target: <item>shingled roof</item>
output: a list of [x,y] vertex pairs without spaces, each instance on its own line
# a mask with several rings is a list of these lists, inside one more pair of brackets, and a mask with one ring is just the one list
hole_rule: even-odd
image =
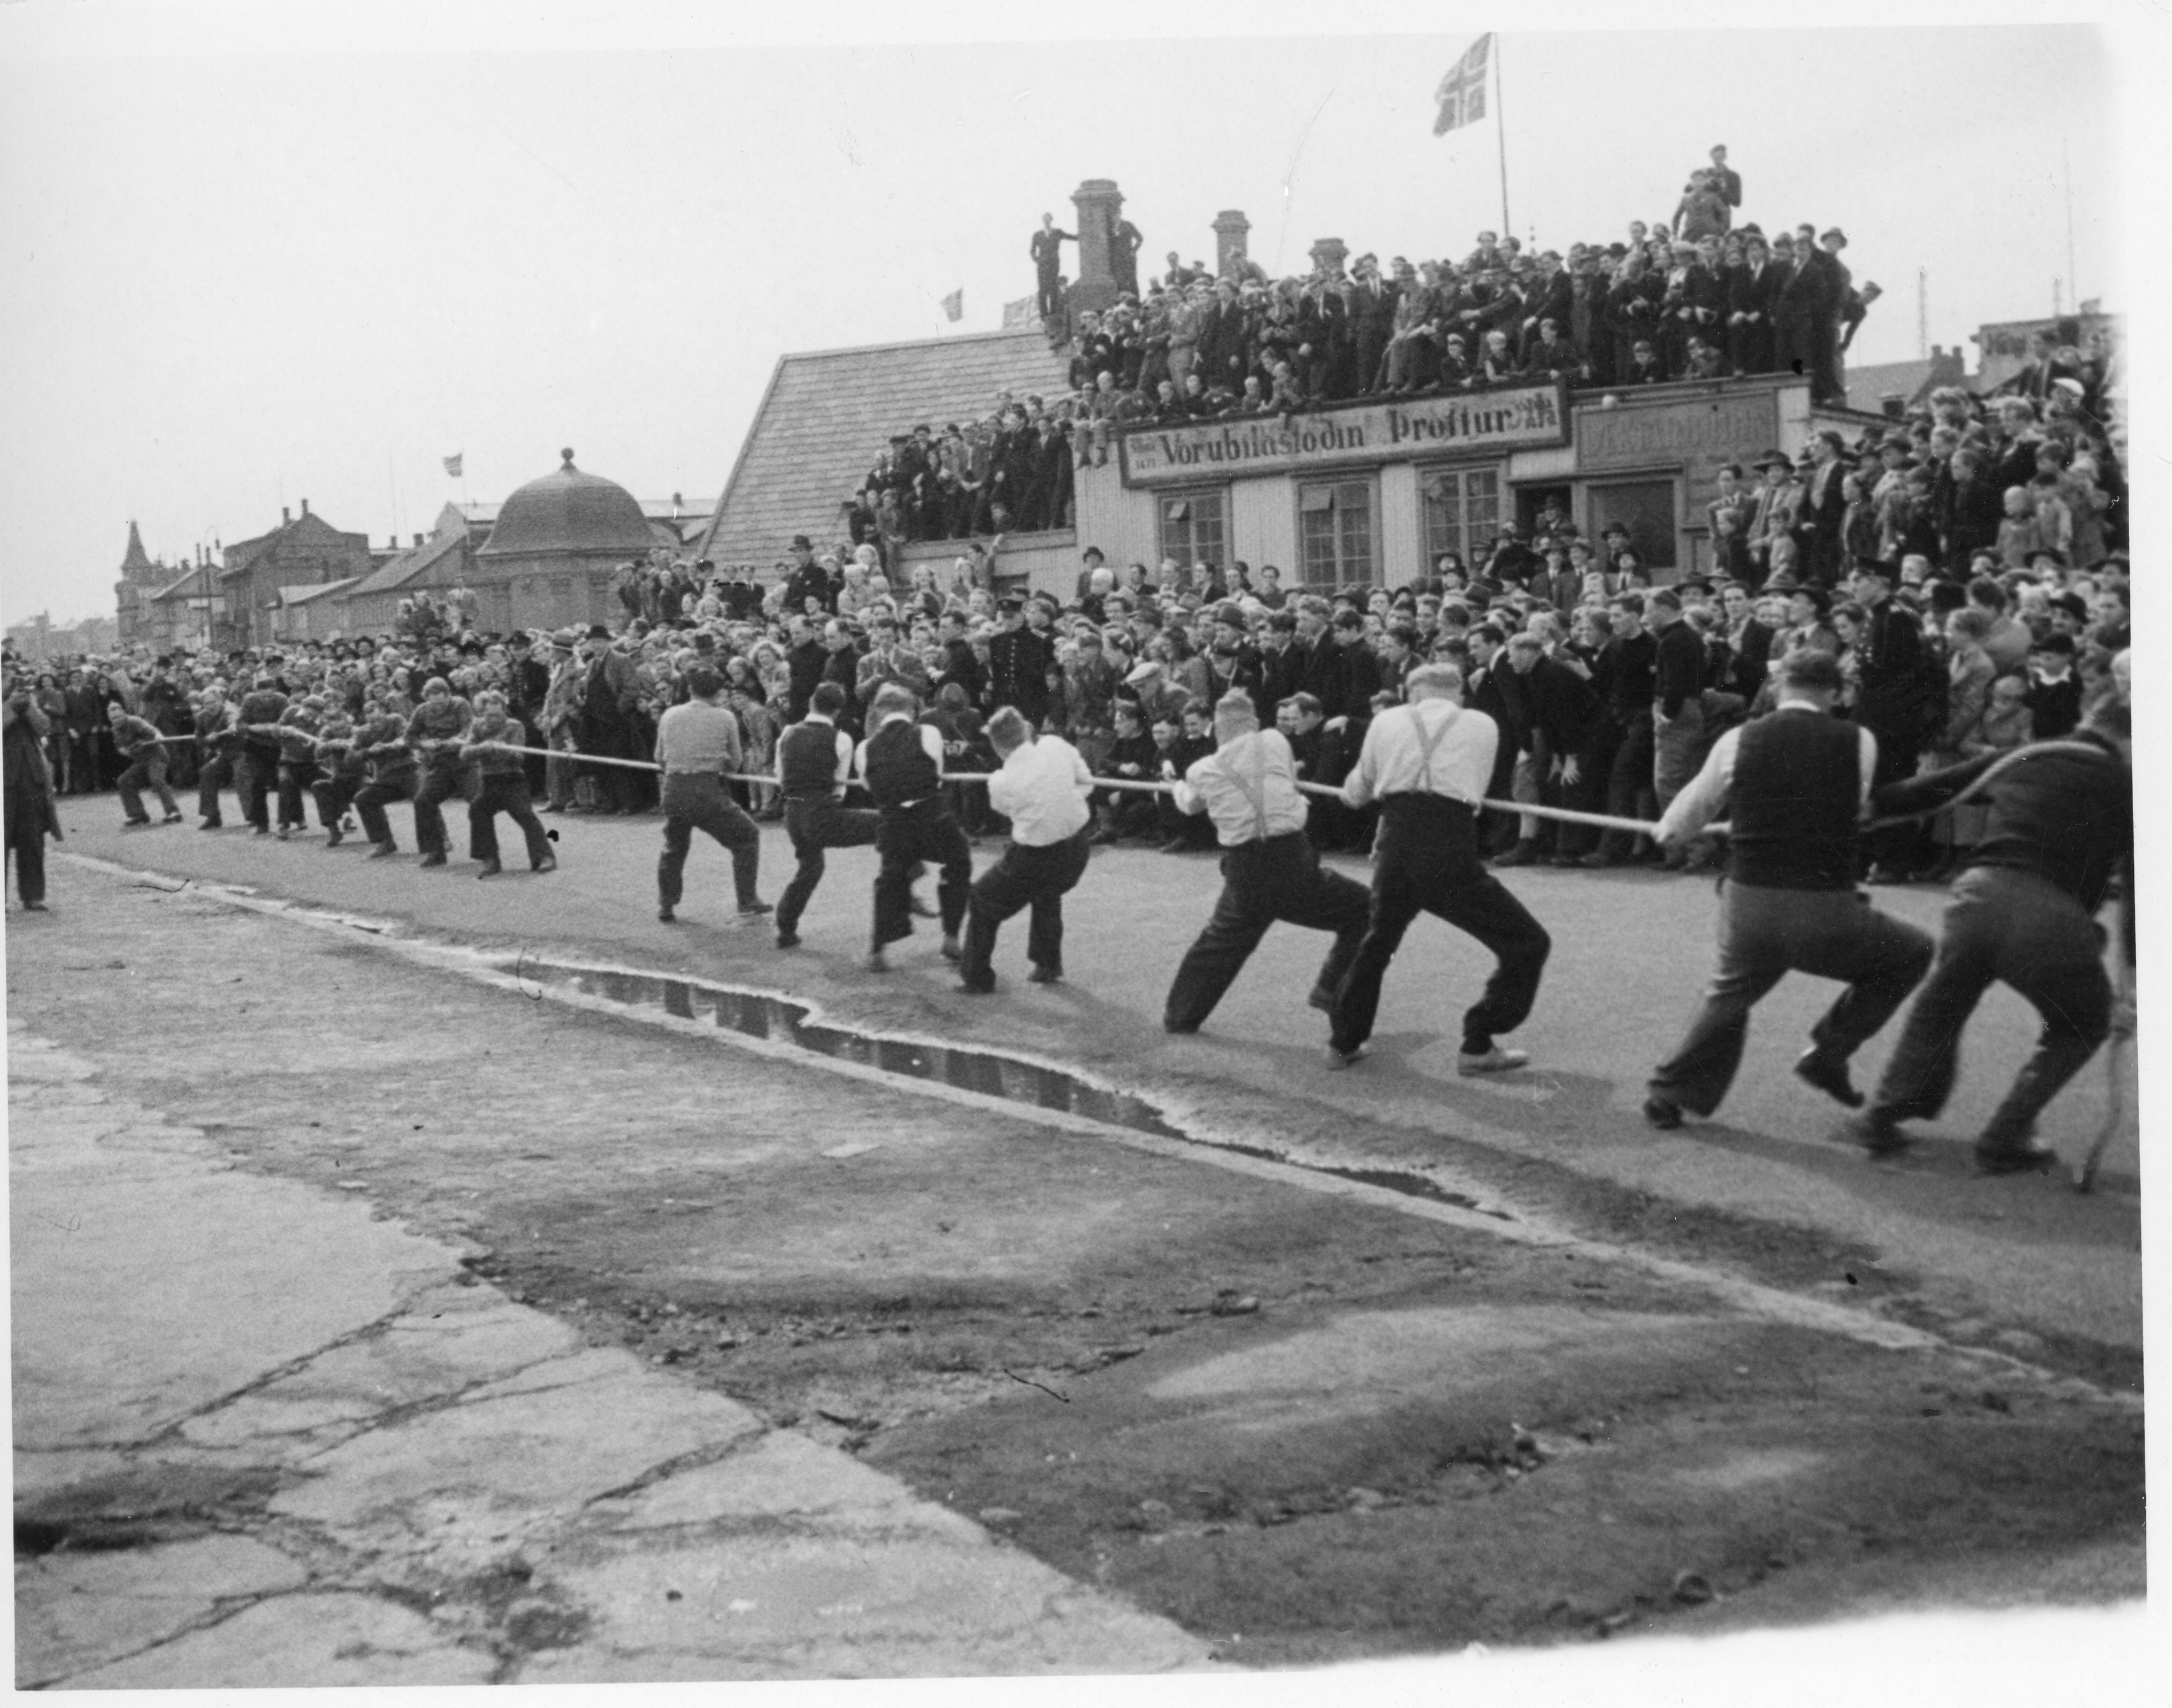
[[835,532],[841,503],[849,498],[891,436],[924,421],[935,427],[987,415],[1002,389],[1051,398],[1067,389],[1067,368],[1037,325],[997,332],[791,355],[781,357],[699,549],[718,563],[769,563],[783,554],[796,533],[820,539]]

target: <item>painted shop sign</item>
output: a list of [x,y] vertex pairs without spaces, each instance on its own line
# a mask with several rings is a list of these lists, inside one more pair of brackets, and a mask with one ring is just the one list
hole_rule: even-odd
[[1401,404],[1358,405],[1288,416],[1263,416],[1185,425],[1134,427],[1121,436],[1122,473],[1126,486],[1149,486],[1230,476],[1295,472],[1357,462],[1385,462],[1464,451],[1483,452],[1567,442],[1568,420],[1563,386],[1547,384]]
[[1694,459],[1702,454],[1747,461],[1777,443],[1779,427],[1775,391],[1761,390],[1751,395],[1714,399],[1680,399],[1644,407],[1626,402],[1612,409],[1586,405],[1577,409],[1575,425],[1579,471]]

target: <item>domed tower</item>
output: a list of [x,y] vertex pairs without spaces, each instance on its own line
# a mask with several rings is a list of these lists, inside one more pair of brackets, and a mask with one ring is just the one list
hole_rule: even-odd
[[616,482],[578,470],[568,448],[557,470],[522,486],[504,502],[488,537],[477,552],[478,625],[487,630],[578,626],[613,621],[621,614],[610,594],[610,577],[621,564],[642,560],[655,541],[637,501]]

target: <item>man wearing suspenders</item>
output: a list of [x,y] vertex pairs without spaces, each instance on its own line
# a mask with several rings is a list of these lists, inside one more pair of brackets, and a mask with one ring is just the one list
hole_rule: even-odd
[[1344,801],[1356,808],[1378,799],[1381,812],[1368,931],[1331,1006],[1331,1062],[1346,1067],[1358,1059],[1373,1029],[1383,977],[1410,922],[1425,910],[1471,935],[1495,954],[1497,964],[1479,1000],[1465,1012],[1457,1071],[1468,1077],[1524,1066],[1528,1054],[1497,1046],[1494,1035],[1518,1028],[1530,1013],[1551,945],[1549,934],[1481,862],[1476,841],[1476,814],[1493,768],[1499,734],[1492,717],[1461,706],[1462,674],[1453,664],[1435,663],[1415,670],[1406,683],[1411,702],[1381,712],[1369,729],[1356,768],[1343,783]]
[[1286,738],[1278,730],[1261,731],[1250,696],[1233,689],[1214,707],[1218,752],[1193,763],[1175,790],[1174,802],[1182,812],[1209,814],[1223,849],[1223,889],[1210,921],[1180,964],[1165,1004],[1164,1027],[1173,1034],[1198,1032],[1273,922],[1281,921],[1336,934],[1310,998],[1313,1006],[1325,1009],[1357,952],[1369,910],[1367,891],[1349,878],[1323,869],[1304,830],[1308,805],[1297,790],[1294,760]]

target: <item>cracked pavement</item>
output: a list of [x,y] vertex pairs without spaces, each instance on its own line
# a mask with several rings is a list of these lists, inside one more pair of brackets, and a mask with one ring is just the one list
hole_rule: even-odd
[[244,1170],[208,1136],[99,1087],[92,1063],[9,1020],[18,1686],[210,1688],[1169,1669],[1200,1662],[1206,1647],[1169,1623],[1075,1582],[884,1474],[616,1349],[600,1348],[473,1274],[459,1248],[379,1219],[356,1196]]

